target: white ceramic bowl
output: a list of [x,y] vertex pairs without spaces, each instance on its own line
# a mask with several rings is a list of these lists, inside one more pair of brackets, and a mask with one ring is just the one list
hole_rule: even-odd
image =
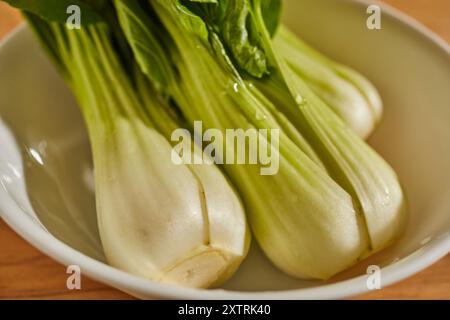
[[234,299],[314,299],[347,297],[368,291],[366,269],[370,265],[381,266],[381,285],[386,286],[403,279],[425,268],[447,254],[450,249],[450,53],[448,45],[418,23],[383,5],[382,30],[370,31],[366,27],[368,1],[292,0],[286,2],[286,23],[311,44],[337,60],[354,67],[370,78],[380,90],[386,109],[383,123],[371,140],[371,144],[390,162],[399,174],[409,198],[410,218],[406,233],[396,245],[365,261],[328,282],[294,280],[277,271],[254,245],[250,254],[235,277],[222,288],[215,290],[194,290],[159,284],[120,271],[105,264],[96,226],[90,155],[85,128],[72,96],[43,53],[28,28],[21,28],[10,36],[0,47],[0,178],[0,211],[4,220],[18,233],[41,251],[66,265],[75,264],[80,266],[83,274],[141,298]]

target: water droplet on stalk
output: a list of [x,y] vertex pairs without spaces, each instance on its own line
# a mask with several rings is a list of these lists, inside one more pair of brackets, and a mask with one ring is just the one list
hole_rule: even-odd
[[265,114],[258,112],[257,111],[255,118],[256,116],[256,120],[258,121],[262,121],[267,119],[267,116]]

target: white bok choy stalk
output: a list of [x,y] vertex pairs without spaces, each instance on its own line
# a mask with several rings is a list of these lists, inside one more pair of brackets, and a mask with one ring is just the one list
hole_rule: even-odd
[[406,216],[406,201],[400,184],[397,175],[387,162],[359,137],[319,98],[313,92],[301,78],[295,76],[282,56],[280,50],[273,46],[262,11],[264,7],[263,0],[232,0],[245,2],[251,5],[251,11],[255,29],[260,37],[259,42],[265,53],[272,72],[269,79],[254,82],[270,98],[282,113],[286,115],[314,148],[319,157],[333,179],[347,191],[353,197],[356,209],[363,214],[370,241],[370,250],[367,255],[384,249],[398,239],[404,229]]
[[[173,149],[167,138],[168,130],[177,127],[176,119],[170,114],[164,101],[147,85],[144,93],[139,91],[143,78],[132,63],[126,64],[126,51],[120,37],[102,19],[84,26],[79,30],[68,30],[62,22],[48,21],[34,13],[31,6],[31,11],[24,13],[76,96],[87,125],[93,154],[98,224],[102,243],[107,260],[111,265],[134,274],[157,281],[191,287],[204,288],[221,284],[233,274],[247,254],[250,238],[243,209],[240,200],[218,167],[207,165],[177,165],[172,160]],[[105,5],[100,12],[106,15],[110,7]],[[197,157],[201,151],[195,149]]]

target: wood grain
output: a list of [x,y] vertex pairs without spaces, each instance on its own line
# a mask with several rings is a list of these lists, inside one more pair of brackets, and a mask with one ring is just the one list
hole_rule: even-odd
[[439,34],[443,38],[450,42],[450,0],[384,0],[383,2],[388,4],[400,10],[419,21],[432,30]]
[[[38,251],[21,238],[2,221],[0,221],[0,299],[132,299],[128,295],[82,276],[81,290],[68,290],[66,286],[67,275],[65,267],[59,264]],[[356,299],[450,299],[450,255],[426,270],[398,284],[361,296]],[[385,0],[385,2],[403,11],[418,20],[450,42],[450,0]],[[0,1],[0,39],[21,22],[19,13]]]

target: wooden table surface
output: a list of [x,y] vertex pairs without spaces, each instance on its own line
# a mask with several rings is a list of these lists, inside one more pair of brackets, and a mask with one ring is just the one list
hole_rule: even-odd
[[[0,299],[133,299],[130,296],[114,289],[82,276],[82,290],[69,291],[66,287],[67,276],[65,267],[52,260],[27,243],[7,226],[4,222],[0,220]],[[450,299],[450,255],[418,274],[398,284],[358,297],[358,299]],[[450,42],[450,0],[384,0],[394,6],[420,21]],[[15,11],[0,1],[0,39],[20,22],[20,15]]]

